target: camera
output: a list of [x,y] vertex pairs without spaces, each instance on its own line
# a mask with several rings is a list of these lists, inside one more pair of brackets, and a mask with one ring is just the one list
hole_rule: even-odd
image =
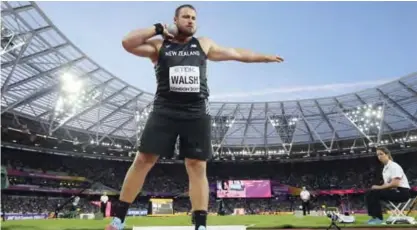
[[333,222],[338,220],[339,218],[338,214],[337,214],[333,212],[329,212],[331,213],[327,213],[327,217],[331,219],[332,221]]
[[334,212],[328,212],[327,215],[327,217],[331,219],[331,223],[329,227],[328,226],[327,230],[331,229],[335,229],[340,230],[340,229],[337,225],[337,223],[336,225],[338,218],[339,220],[339,216],[338,213]]

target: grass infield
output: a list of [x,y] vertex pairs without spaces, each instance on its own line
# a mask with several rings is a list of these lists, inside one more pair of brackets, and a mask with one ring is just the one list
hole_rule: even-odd
[[[278,215],[274,216],[260,215],[248,215],[246,216],[209,216],[208,221],[208,226],[217,225],[243,225],[248,226],[248,229],[293,229],[297,228],[312,229],[326,229],[331,223],[330,219],[326,217],[316,217],[310,216],[304,217],[300,217],[292,215]],[[48,219],[46,220],[11,220],[2,223],[1,229],[8,230],[103,230],[105,225],[110,222],[110,219],[100,220],[63,219]],[[133,226],[191,226],[191,220],[190,216],[174,216],[170,217],[135,217],[127,218],[125,230],[131,230]],[[371,226],[364,224],[368,219],[367,215],[356,215],[356,224],[338,224],[342,229],[349,228],[391,228],[395,227],[400,228],[417,229],[417,225],[389,225]]]

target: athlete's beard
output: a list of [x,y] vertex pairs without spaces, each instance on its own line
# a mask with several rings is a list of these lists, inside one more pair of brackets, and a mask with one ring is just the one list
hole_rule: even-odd
[[195,33],[195,31],[191,31],[191,32],[187,30],[181,29],[183,28],[178,28],[178,35],[181,37],[192,37]]

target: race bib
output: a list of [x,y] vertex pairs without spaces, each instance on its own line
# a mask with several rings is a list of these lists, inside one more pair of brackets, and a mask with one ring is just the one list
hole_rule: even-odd
[[193,66],[173,66],[175,67],[170,67],[169,71],[170,91],[174,92],[189,93],[196,93],[200,92],[200,71],[199,67]]

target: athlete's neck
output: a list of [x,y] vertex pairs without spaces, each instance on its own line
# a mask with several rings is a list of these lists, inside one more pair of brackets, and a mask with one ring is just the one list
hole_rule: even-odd
[[177,36],[173,39],[172,38],[172,42],[177,43],[184,44],[188,42],[192,39],[192,36],[188,36],[186,37],[179,35]]

